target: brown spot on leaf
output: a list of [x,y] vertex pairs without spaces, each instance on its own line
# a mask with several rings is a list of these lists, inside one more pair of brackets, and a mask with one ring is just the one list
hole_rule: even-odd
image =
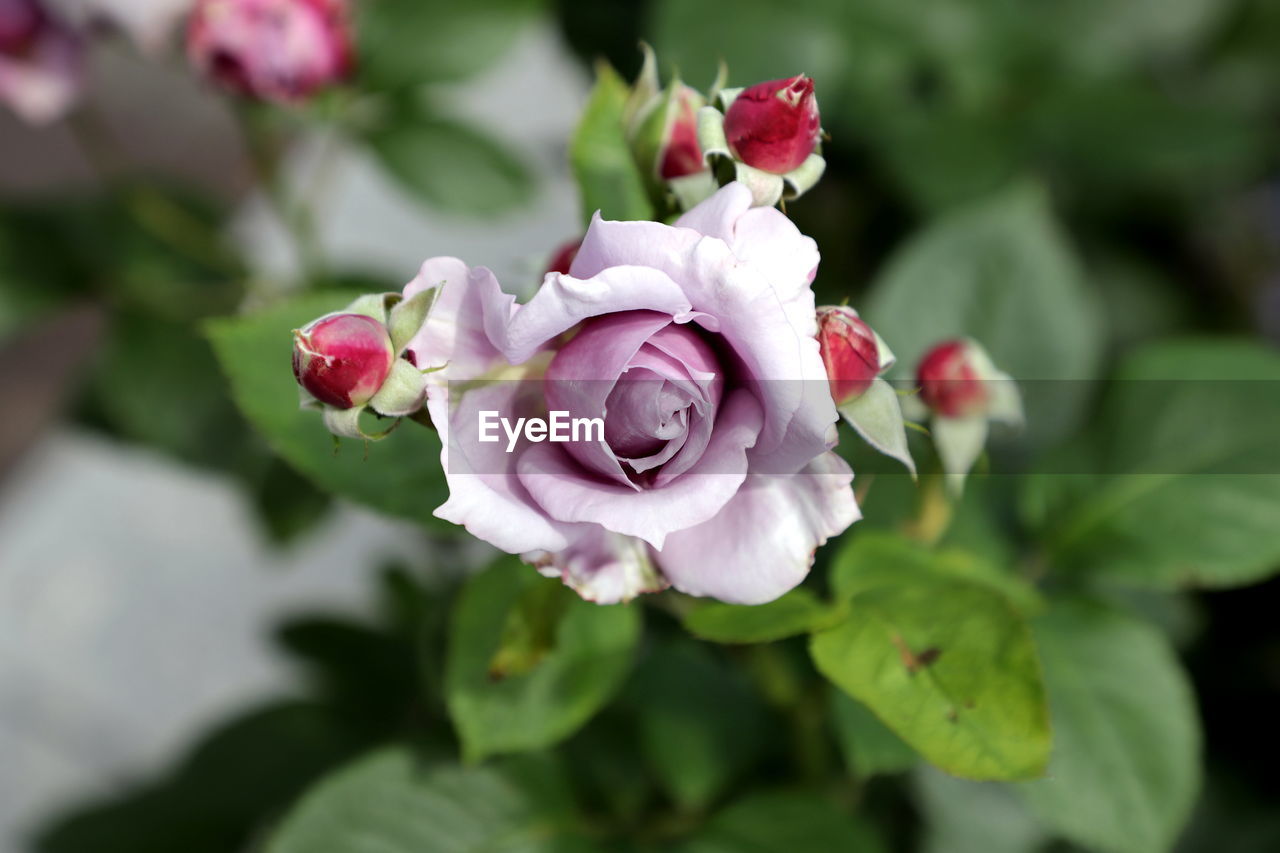
[[899,634],[892,634],[891,639],[898,651],[903,665],[909,673],[913,675],[921,669],[930,666],[941,656],[942,650],[936,647],[930,647],[918,653],[913,652]]

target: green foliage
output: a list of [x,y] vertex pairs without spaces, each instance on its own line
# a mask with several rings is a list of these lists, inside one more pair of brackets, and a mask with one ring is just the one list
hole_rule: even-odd
[[570,161],[581,195],[583,222],[587,225],[598,210],[606,220],[652,219],[653,212],[640,171],[634,160],[627,142],[623,120],[625,106],[631,89],[612,68],[605,64],[597,66],[596,83],[573,137],[570,148]]
[[849,601],[849,616],[842,624],[812,635],[811,651],[818,670],[873,711],[894,732],[933,763],[955,775],[975,779],[1020,779],[1040,776],[1048,760],[1050,739],[1047,709],[1039,663],[1028,626],[1007,597],[986,584],[970,582],[948,574],[934,555],[892,537],[857,536],[836,558],[834,588]]
[[[567,818],[542,788],[524,784],[495,768],[419,763],[407,748],[388,748],[372,754],[339,771],[314,788],[282,822],[265,848],[268,853],[362,853],[375,849],[384,853],[408,853],[491,850],[564,851]],[[584,845],[574,845],[573,850],[591,849]]]
[[532,195],[533,177],[520,158],[504,145],[477,129],[456,121],[425,113],[423,107],[416,104],[397,114],[393,120],[365,133],[372,150],[399,185],[429,205],[446,211],[478,216],[490,215],[526,202]]
[[1080,844],[1112,853],[1155,853],[1169,849],[1192,808],[1200,782],[1200,735],[1192,692],[1174,654],[1158,632],[1130,618],[1083,602],[1063,602],[1036,620],[1035,628],[1044,661],[1055,732],[1055,749],[1046,779],[1024,784],[1020,789],[1031,809],[1056,831]]
[[886,849],[874,831],[865,823],[850,816],[829,801],[814,793],[779,792],[752,795],[732,804],[716,816],[705,829],[677,849],[682,853],[815,853],[819,851],[841,851],[845,853],[882,853]]
[[[1019,184],[976,204],[941,217],[898,250],[876,279],[865,309],[868,320],[898,355],[901,374],[908,375],[931,345],[950,338],[969,336],[981,342],[997,365],[1018,380],[1083,380],[1093,377],[1100,356],[1099,317],[1083,285],[1081,267],[1052,213],[1045,190],[1033,184]],[[1079,382],[1041,382],[1022,386],[1032,413],[1028,428],[1041,436],[1061,436],[1072,424],[1087,388]]]
[[165,779],[78,811],[41,832],[33,847],[40,853],[170,853],[178,849],[192,853],[220,853],[245,847],[263,816],[285,807],[319,774],[365,744],[346,730],[331,710],[316,702],[278,702],[242,714],[215,730]]
[[895,773],[909,769],[918,762],[919,756],[864,705],[842,691],[832,690],[831,695],[831,720],[848,769],[855,777],[870,777],[878,774]]
[[684,625],[694,635],[707,640],[723,643],[767,643],[808,633],[832,621],[835,615],[832,609],[819,600],[810,590],[798,588],[769,603],[753,606],[733,605],[710,601],[697,604],[684,616]]
[[1123,363],[1081,456],[1049,461],[1059,470],[1074,462],[1083,470],[1107,473],[1046,474],[1031,482],[1024,500],[1027,512],[1043,531],[1051,557],[1061,567],[1136,584],[1226,586],[1256,581],[1280,568],[1280,534],[1274,522],[1280,510],[1280,446],[1275,437],[1280,401],[1275,392],[1280,375],[1280,355],[1262,346],[1244,342],[1200,340],[1158,344],[1138,351]]
[[628,691],[628,704],[636,713],[643,754],[668,796],[683,810],[702,810],[759,757],[770,726],[760,697],[752,691],[740,671],[716,660],[707,648],[687,641],[666,643],[653,649],[639,667]]
[[292,341],[290,331],[319,316],[346,306],[357,294],[332,291],[304,296],[251,316],[221,319],[208,324],[208,333],[239,408],[279,455],[322,490],[396,516],[443,527],[430,513],[447,498],[436,433],[408,422],[384,441],[366,447],[355,441],[338,441],[326,430],[318,413],[299,409],[297,387],[290,368]]
[[1036,853],[1044,849],[1048,834],[1007,785],[974,782],[953,778],[927,767],[921,767],[914,776],[915,787],[927,828],[920,853]]
[[456,80],[473,75],[504,56],[518,35],[536,20],[544,5],[543,0],[437,0],[427,3],[416,0],[371,0],[362,4],[356,17],[360,27],[360,73],[362,81],[374,87],[405,87]]
[[452,616],[445,680],[448,708],[468,760],[477,760],[489,755],[542,748],[564,739],[584,724],[614,695],[627,675],[642,626],[637,608],[627,605],[599,606],[583,601],[566,588],[513,559],[499,561],[469,581]]

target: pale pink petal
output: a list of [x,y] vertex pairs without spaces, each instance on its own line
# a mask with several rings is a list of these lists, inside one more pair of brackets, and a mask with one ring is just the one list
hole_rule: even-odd
[[674,587],[690,595],[711,597],[731,603],[759,604],[771,601],[798,585],[807,575],[817,548],[861,517],[851,489],[852,473],[845,462],[832,452],[814,459],[801,473],[791,476],[751,475],[736,496],[709,522],[670,534],[656,556],[658,566]]
[[601,604],[612,604],[629,601],[641,594],[660,591],[668,584],[652,563],[652,550],[641,540],[607,531],[596,525],[576,525],[573,529],[574,539],[568,547],[555,553],[539,552],[523,555],[526,560],[537,566],[542,574],[559,578],[586,600]]
[[685,474],[662,487],[637,491],[585,473],[562,446],[548,443],[531,445],[521,456],[518,466],[521,482],[537,502],[550,516],[565,522],[591,522],[617,533],[636,536],[659,548],[670,533],[712,518],[733,498],[747,475],[746,451],[758,435],[761,415],[758,402],[748,392],[738,391],[726,400],[711,441],[697,463]]

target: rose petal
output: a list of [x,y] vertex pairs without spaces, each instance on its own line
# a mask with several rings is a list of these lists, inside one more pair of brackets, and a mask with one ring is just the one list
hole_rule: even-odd
[[574,525],[574,531],[581,533],[567,548],[555,553],[542,552],[523,555],[526,560],[535,564],[543,575],[558,577],[586,600],[601,604],[611,604],[628,601],[643,593],[655,592],[665,588],[668,584],[653,564],[650,548],[642,540],[609,532],[598,525]]
[[522,454],[517,466],[522,484],[549,516],[565,522],[593,522],[615,532],[639,537],[659,548],[668,534],[711,518],[736,494],[747,474],[746,450],[753,444],[759,431],[761,415],[759,404],[749,392],[739,391],[726,401],[707,449],[687,473],[662,487],[636,491],[591,475],[578,466],[562,446],[551,444],[533,444]]
[[817,548],[861,517],[850,486],[853,475],[845,462],[833,453],[826,453],[794,476],[751,476],[734,498],[714,518],[700,525],[671,533],[657,555],[658,566],[674,587],[690,595],[713,597],[730,603],[759,604],[771,601],[798,585],[807,574]]

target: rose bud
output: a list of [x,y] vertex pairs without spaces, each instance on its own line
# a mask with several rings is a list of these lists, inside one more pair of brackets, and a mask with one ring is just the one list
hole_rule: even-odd
[[78,34],[61,21],[52,16],[38,0],[0,0],[0,102],[7,105],[24,120],[33,124],[43,124],[60,118],[72,107],[82,90],[84,44]]
[[33,42],[45,20],[44,13],[34,0],[0,0],[0,53],[8,55],[16,55],[24,52]]
[[367,404],[380,389],[390,373],[396,359],[392,339],[385,325],[372,317],[360,314],[334,314],[322,317],[294,333],[293,370],[298,383],[317,400],[339,409],[350,409]]
[[888,356],[877,336],[852,308],[845,306],[830,306],[818,308],[817,319],[819,328],[818,339],[833,398],[840,405],[865,393],[881,372],[892,364],[892,357]]
[[244,95],[279,102],[295,102],[345,78],[352,68],[352,41],[345,0],[199,0],[188,24],[187,47],[191,63],[205,75],[225,88]]
[[690,87],[680,84],[677,88],[669,108],[668,124],[658,159],[658,174],[665,181],[700,173],[707,170],[697,136],[697,111],[704,103],[703,97]]
[[989,402],[989,393],[978,356],[968,340],[949,340],[935,346],[926,353],[917,369],[917,381],[920,386],[920,399],[936,414],[950,418],[956,418],[984,414]]
[[568,275],[572,264],[577,255],[582,243],[581,237],[565,242],[558,247],[552,257],[546,270],[546,274],[557,273]]
[[724,133],[732,153],[744,163],[760,170],[776,174],[784,174],[799,168],[815,150],[820,138],[821,124],[812,79],[802,74],[792,78],[765,82],[747,88],[737,95],[725,114]]

